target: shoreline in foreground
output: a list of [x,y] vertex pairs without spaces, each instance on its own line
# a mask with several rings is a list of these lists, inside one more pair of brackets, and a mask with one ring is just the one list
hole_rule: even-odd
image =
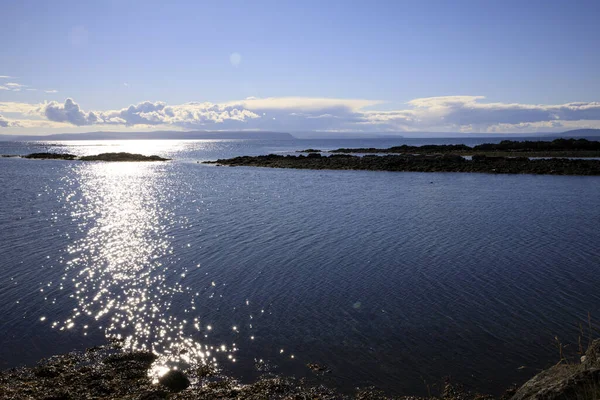
[[[374,388],[357,389],[352,396],[344,395],[328,387],[308,383],[304,380],[266,373],[253,383],[242,384],[232,377],[223,374],[209,365],[199,364],[182,371],[172,370],[154,381],[150,373],[157,356],[150,352],[138,351],[120,351],[118,345],[95,346],[83,352],[74,352],[63,355],[58,355],[42,360],[34,367],[14,368],[0,372],[0,399],[30,398],[41,399],[79,399],[86,398],[123,399],[231,399],[345,399],[352,398],[368,400],[383,399],[421,400],[429,399],[462,400],[492,400],[496,397],[465,391],[461,386],[447,382],[439,394],[424,397],[412,396],[388,396]],[[571,398],[595,400],[600,397],[600,340],[594,340],[579,363],[569,363],[564,360],[534,376],[520,387],[512,387],[497,399],[503,400],[550,399]]]

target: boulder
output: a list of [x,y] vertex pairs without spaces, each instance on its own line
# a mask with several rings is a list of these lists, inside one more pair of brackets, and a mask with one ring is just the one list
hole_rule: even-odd
[[172,392],[179,392],[185,389],[190,385],[190,381],[184,373],[178,370],[171,370],[168,372],[159,379],[159,383],[168,388]]

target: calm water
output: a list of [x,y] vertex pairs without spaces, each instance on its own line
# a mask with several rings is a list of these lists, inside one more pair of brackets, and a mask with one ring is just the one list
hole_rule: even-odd
[[[216,167],[195,162],[238,155],[294,152],[311,146],[322,149],[433,143],[441,140],[401,140],[261,141],[155,141],[24,143],[0,143],[0,154],[20,154],[50,150],[84,155],[112,151],[130,151],[174,157],[169,163],[101,163],[0,159],[0,368],[33,363],[40,358],[103,343],[106,337],[122,337],[129,348],[151,348],[161,356],[154,369],[157,374],[171,366],[199,360],[213,361],[246,382],[267,366],[280,373],[310,376],[306,362],[326,363],[332,370],[324,382],[348,390],[356,386],[376,385],[393,394],[422,393],[448,376],[475,388],[495,392],[514,382],[519,383],[558,359],[554,336],[565,342],[577,342],[578,322],[586,320],[588,312],[600,319],[600,178],[439,173],[398,173],[355,171],[313,171]],[[471,139],[470,144],[490,141]]]

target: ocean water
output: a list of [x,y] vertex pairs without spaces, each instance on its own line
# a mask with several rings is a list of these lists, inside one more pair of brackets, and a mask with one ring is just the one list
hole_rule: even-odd
[[[228,140],[188,141],[0,142],[0,154],[24,154],[46,150],[84,155],[112,151],[129,151],[173,157],[167,163],[88,163],[0,157],[0,368],[34,364],[40,358],[104,343],[109,336],[123,339],[126,348],[151,349],[160,355],[154,373],[195,362],[213,362],[245,382],[266,370],[303,377],[348,391],[357,386],[374,385],[392,394],[426,393],[428,385],[434,391],[447,376],[472,388],[497,393],[512,383],[520,383],[558,360],[557,339],[575,351],[581,323],[586,331],[588,314],[600,319],[600,178],[551,176],[351,171],[312,171],[213,166],[196,162],[234,156],[294,152],[304,148],[383,147],[402,144],[459,143],[465,140],[296,140],[279,142]],[[318,378],[306,366],[307,362],[327,365],[332,372]],[[490,141],[471,138],[467,145]]]

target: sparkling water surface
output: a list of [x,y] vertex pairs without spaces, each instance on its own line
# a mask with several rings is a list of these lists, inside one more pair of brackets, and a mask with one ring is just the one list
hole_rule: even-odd
[[[39,358],[104,343],[107,338],[122,338],[125,348],[149,349],[160,355],[152,371],[156,377],[170,368],[201,362],[215,363],[243,381],[253,380],[266,366],[279,373],[312,377],[305,363],[327,364],[332,372],[320,380],[344,390],[373,384],[393,394],[423,393],[448,377],[480,390],[498,392],[511,383],[519,383],[556,361],[555,336],[565,343],[578,341],[579,323],[600,314],[600,177],[349,171],[313,171],[213,166],[196,162],[234,156],[275,153],[284,154],[307,148],[384,147],[402,144],[459,143],[466,140],[381,139],[377,140],[306,140],[104,141],[0,143],[0,154],[25,154],[44,150],[82,155],[124,151],[174,158],[166,163],[114,163],[0,158],[0,368],[34,364]],[[470,139],[467,144],[490,142],[486,139]]]

